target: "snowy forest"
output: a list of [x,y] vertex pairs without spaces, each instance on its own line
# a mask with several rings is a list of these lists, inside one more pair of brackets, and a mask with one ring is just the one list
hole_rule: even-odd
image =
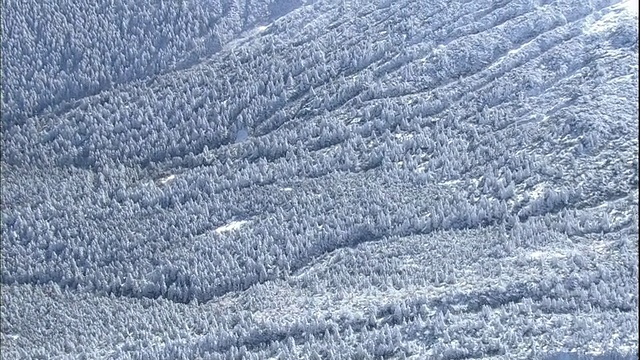
[[638,13],[619,0],[397,0],[190,0],[6,1],[2,2],[1,313],[1,358],[234,359],[633,359],[638,352]]

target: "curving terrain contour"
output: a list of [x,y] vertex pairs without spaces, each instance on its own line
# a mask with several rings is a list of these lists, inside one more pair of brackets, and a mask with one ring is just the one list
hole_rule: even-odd
[[1,359],[634,359],[638,353],[638,17],[632,3],[613,0],[481,0],[454,1],[384,0],[233,0],[29,1],[7,0],[2,5]]

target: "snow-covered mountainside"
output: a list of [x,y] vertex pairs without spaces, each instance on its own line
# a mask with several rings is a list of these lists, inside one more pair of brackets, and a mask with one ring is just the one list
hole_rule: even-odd
[[632,2],[613,0],[317,0],[131,0],[127,1],[9,0],[2,3],[1,352],[2,359],[39,358],[196,359],[361,359],[378,358],[445,359],[625,359],[638,358],[638,17]]

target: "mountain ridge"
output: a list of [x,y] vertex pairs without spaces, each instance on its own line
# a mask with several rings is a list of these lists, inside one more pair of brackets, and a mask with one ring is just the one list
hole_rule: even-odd
[[[3,81],[2,216],[2,357],[235,358],[554,358],[608,355],[621,358],[637,357],[638,153],[638,54],[637,17],[615,1],[554,1],[380,2],[318,0],[253,29],[187,68],[129,82],[76,101],[79,106],[30,117],[29,109],[5,103],[6,87]],[[10,41],[3,38],[3,55],[14,50]],[[268,8],[269,2],[247,2],[243,5]]]

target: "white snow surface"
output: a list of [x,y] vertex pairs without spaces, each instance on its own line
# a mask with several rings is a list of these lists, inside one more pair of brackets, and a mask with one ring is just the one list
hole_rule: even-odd
[[227,232],[235,231],[248,224],[248,221],[244,220],[241,220],[237,221],[233,221],[229,223],[219,227],[215,229],[215,233],[221,234]]
[[638,49],[637,1],[352,0],[223,2],[184,0],[177,12],[162,2],[127,2],[126,6],[103,7],[100,2],[28,1],[3,5],[2,122],[0,253],[0,359],[63,358],[172,359],[594,359],[637,359],[638,327]]

